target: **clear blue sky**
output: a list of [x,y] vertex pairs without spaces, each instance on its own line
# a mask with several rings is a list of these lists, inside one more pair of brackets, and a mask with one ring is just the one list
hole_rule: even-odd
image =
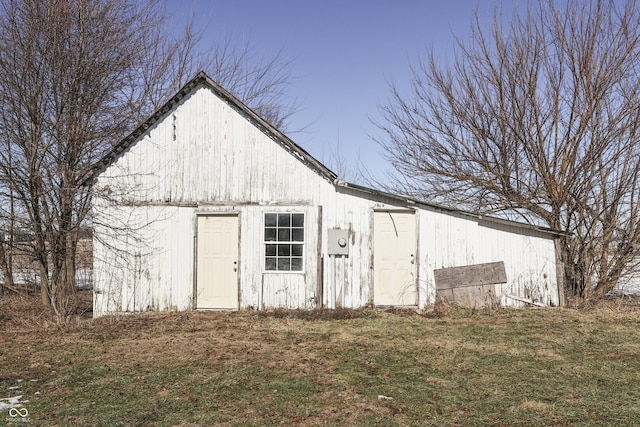
[[[499,0],[367,0],[324,0],[314,1],[290,0],[168,0],[170,10],[175,11],[175,19],[181,21],[194,12],[196,26],[207,26],[207,37],[216,38],[226,34],[240,42],[249,38],[253,47],[269,55],[280,51],[284,58],[292,60],[291,73],[295,78],[288,94],[301,105],[301,110],[290,119],[287,129],[296,130],[305,128],[303,132],[290,132],[289,136],[314,156],[348,180],[354,180],[348,171],[361,161],[378,178],[390,167],[382,158],[379,147],[370,137],[378,131],[369,118],[379,118],[379,105],[385,103],[390,93],[387,81],[393,81],[401,88],[407,88],[410,80],[409,64],[425,56],[431,47],[444,62],[450,57],[455,35],[465,37],[475,9],[489,21]],[[337,155],[344,160],[341,167],[333,160]],[[516,0],[504,0],[505,5]]]

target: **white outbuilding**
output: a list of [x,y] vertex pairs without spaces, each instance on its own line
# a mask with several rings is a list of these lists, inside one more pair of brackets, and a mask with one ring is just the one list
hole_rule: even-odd
[[561,265],[556,254],[555,240],[561,236],[551,230],[429,204],[347,183],[208,77],[200,72],[160,109],[122,141],[101,161],[88,181],[93,191],[94,251],[94,315],[151,310],[317,308],[380,306],[391,307],[425,307],[440,298],[466,305],[485,306],[558,305],[562,302]]

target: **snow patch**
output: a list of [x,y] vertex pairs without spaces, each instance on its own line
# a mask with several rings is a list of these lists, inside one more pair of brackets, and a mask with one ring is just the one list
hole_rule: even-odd
[[30,401],[26,400],[20,403],[20,399],[22,398],[22,394],[18,396],[5,398],[0,398],[0,410],[3,410],[13,408],[17,408],[22,407],[22,403],[26,403]]

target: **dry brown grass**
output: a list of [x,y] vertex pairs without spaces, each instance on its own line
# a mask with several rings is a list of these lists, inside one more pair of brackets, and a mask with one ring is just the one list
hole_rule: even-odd
[[34,425],[301,425],[628,425],[640,418],[640,387],[637,383],[640,355],[640,311],[633,305],[619,303],[586,309],[475,310],[441,306],[422,311],[328,310],[311,311],[150,313],[90,319],[87,311],[62,329],[49,321],[32,299],[0,297],[0,398],[22,394]]

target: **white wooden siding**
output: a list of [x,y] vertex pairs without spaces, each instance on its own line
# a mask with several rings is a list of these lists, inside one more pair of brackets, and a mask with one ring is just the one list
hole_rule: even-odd
[[558,298],[554,241],[548,234],[506,224],[477,219],[470,216],[453,213],[441,213],[436,210],[422,209],[420,249],[422,249],[420,259],[423,264],[421,286],[424,290],[422,303],[435,303],[435,285],[432,270],[437,269],[500,261],[504,261],[508,283],[497,287],[497,295],[501,304],[505,306],[521,306],[522,302],[509,298],[512,295],[534,300],[550,305],[559,305]]
[[128,207],[121,207],[112,210],[94,209],[97,214],[94,225],[97,236],[94,240],[94,316],[114,311],[141,311],[150,309],[159,310],[173,309],[182,310],[191,308],[193,289],[193,209],[170,207],[147,206],[134,208]]
[[[348,257],[338,257],[333,261],[324,249],[323,307],[329,306],[329,286],[334,283],[336,287],[336,306],[358,308],[372,304],[370,288],[373,278],[372,250],[373,238],[373,209],[382,205],[366,199],[337,191],[331,186],[326,186],[326,191],[321,192],[319,202],[323,207],[322,211],[324,215],[322,232],[323,248],[327,246],[328,230],[336,228],[349,230],[350,236],[350,252]],[[334,271],[333,279],[328,275]],[[335,270],[333,270],[331,263],[335,265]]]
[[[192,91],[142,135],[98,176],[94,188],[95,316],[117,311],[188,309],[193,305],[196,215],[202,213],[238,213],[240,231],[238,276],[241,309],[290,308],[310,308],[329,305],[329,285],[335,283],[336,306],[359,308],[372,303],[373,259],[373,212],[377,209],[414,209],[417,221],[417,273],[419,306],[435,302],[433,269],[504,260],[509,282],[499,290],[504,305],[520,304],[504,296],[513,293],[522,296],[527,287],[533,287],[544,301],[557,305],[553,236],[513,226],[489,226],[473,217],[335,185],[257,127],[204,85]],[[303,272],[264,272],[264,216],[265,212],[305,212],[305,267]],[[332,228],[349,229],[349,256],[335,258],[335,270],[327,251],[327,230]]]
[[637,272],[632,272],[622,277],[618,282],[612,291],[613,293],[621,295],[632,296],[636,296],[640,295],[640,274]]
[[314,171],[305,165],[214,95],[209,89],[200,88],[187,97],[169,114],[160,122],[148,129],[141,142],[130,147],[127,152],[101,174],[100,181],[105,183],[116,180],[118,185],[112,189],[130,201],[163,202],[215,202],[264,203],[294,201],[309,201],[313,194],[318,194],[320,184],[330,185]]

